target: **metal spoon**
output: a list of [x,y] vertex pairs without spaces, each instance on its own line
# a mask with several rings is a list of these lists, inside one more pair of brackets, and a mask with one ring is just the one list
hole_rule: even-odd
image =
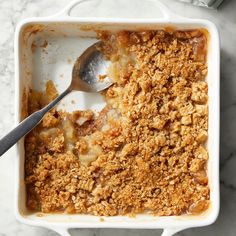
[[43,116],[55,106],[58,102],[72,91],[94,92],[98,92],[103,90],[107,88],[112,85],[112,81],[107,77],[102,80],[99,79],[99,75],[105,75],[110,62],[106,60],[101,52],[98,48],[102,45],[102,41],[100,41],[87,48],[84,52],[76,61],[73,68],[72,74],[72,78],[70,86],[61,94],[54,100],[46,106],[40,110],[31,114],[30,116],[23,120],[20,124],[4,137],[0,141],[0,156],[2,155],[17,142],[21,138],[29,132],[42,120]]

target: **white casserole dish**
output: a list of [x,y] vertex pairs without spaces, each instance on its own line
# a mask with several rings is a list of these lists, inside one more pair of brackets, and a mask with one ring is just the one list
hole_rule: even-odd
[[[135,218],[131,218],[126,216],[102,217],[105,221],[101,222],[100,217],[87,215],[44,214],[39,217],[37,213],[31,213],[27,211],[25,204],[24,163],[24,145],[22,140],[17,144],[16,167],[16,182],[15,186],[16,194],[15,210],[17,219],[23,223],[36,226],[46,227],[55,231],[62,235],[70,235],[67,229],[74,228],[125,228],[148,229],[164,229],[162,236],[172,235],[177,232],[187,228],[203,226],[211,224],[216,220],[219,210],[219,67],[220,50],[219,41],[219,35],[215,25],[207,20],[193,19],[183,18],[172,13],[162,4],[158,1],[150,1],[158,12],[162,14],[160,18],[138,18],[134,19],[122,18],[97,18],[75,17],[70,16],[71,9],[87,0],[76,0],[59,13],[50,17],[26,19],[17,26],[15,36],[15,62],[16,96],[16,121],[18,124],[23,115],[22,110],[25,106],[25,96],[30,87],[41,90],[44,88],[44,82],[49,79],[53,80],[60,93],[66,88],[70,81],[70,75],[74,60],[79,56],[82,51],[96,40],[94,30],[100,29],[117,30],[159,29],[168,26],[174,27],[178,29],[185,29],[204,28],[209,32],[208,55],[208,73],[207,80],[209,87],[209,136],[207,146],[209,152],[208,171],[211,205],[207,212],[201,215],[191,216],[172,216],[160,217],[148,215],[139,215]],[[102,98],[97,94],[87,94],[75,92],[62,101],[61,107],[67,110],[91,108],[100,110],[103,106]],[[48,43],[47,47],[42,47],[46,39]],[[76,105],[70,104],[72,99],[76,101]],[[31,48],[33,40],[36,47]]]

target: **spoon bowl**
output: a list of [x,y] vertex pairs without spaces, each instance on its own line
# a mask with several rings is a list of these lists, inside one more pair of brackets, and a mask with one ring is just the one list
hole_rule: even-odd
[[112,81],[107,77],[107,70],[111,63],[109,60],[106,60],[100,49],[102,47],[103,43],[100,41],[91,46],[85,50],[81,56],[77,59],[74,65],[72,73],[72,81],[71,86],[72,90],[78,90],[86,92],[99,92],[107,88],[112,85]]

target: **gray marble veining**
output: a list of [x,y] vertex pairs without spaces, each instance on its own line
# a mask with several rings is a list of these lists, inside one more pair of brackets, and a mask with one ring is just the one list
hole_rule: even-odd
[[[236,162],[236,66],[236,0],[225,0],[221,7],[217,10],[211,10],[197,7],[171,0],[162,0],[174,11],[179,14],[189,17],[209,19],[215,23],[220,31],[221,39],[221,144],[220,160],[221,182],[221,209],[219,217],[213,225],[205,227],[186,230],[176,234],[180,236],[194,235],[209,236],[219,236],[223,235],[232,236],[236,236],[236,230],[234,226],[236,219],[236,180],[235,176]],[[14,125],[14,53],[13,46],[14,30],[17,23],[22,19],[33,16],[47,16],[55,13],[67,4],[70,1],[66,0],[57,1],[55,0],[0,0],[0,7],[0,93],[0,138]],[[53,236],[58,234],[45,229],[23,225],[17,222],[14,215],[14,199],[13,195],[14,187],[14,172],[13,151],[11,149],[0,159],[0,235],[8,236],[23,235],[38,236],[49,235]],[[125,235],[129,236],[160,235],[160,230],[121,230],[101,229],[88,230],[84,229],[82,230],[73,230],[71,235],[92,236],[104,236],[113,234],[115,236]],[[92,9],[83,12],[83,15],[88,15],[99,14],[99,11]]]

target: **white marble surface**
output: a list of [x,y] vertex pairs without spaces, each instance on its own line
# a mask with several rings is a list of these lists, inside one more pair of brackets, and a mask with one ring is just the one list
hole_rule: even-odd
[[[219,217],[215,224],[207,227],[185,230],[176,235],[183,236],[187,235],[218,236],[226,235],[228,236],[236,236],[236,229],[233,225],[236,221],[236,179],[235,175],[236,163],[236,13],[236,0],[225,0],[224,4],[220,7],[218,11],[194,7],[189,5],[172,0],[163,0],[174,12],[190,17],[210,19],[218,26],[221,36],[221,209]],[[14,119],[14,64],[13,37],[15,26],[21,19],[33,16],[47,16],[55,13],[68,3],[70,0],[0,0],[0,105],[0,138],[13,127]],[[48,230],[29,226],[18,223],[15,219],[13,205],[14,172],[13,151],[9,150],[0,160],[0,236],[37,236],[49,235],[54,236],[58,234]],[[72,235],[91,236],[107,236],[113,234],[114,236],[127,235],[129,236],[160,235],[160,231],[154,230],[113,230],[109,229],[89,230],[73,230]],[[94,8],[89,10],[83,9],[83,15],[98,15],[101,13],[95,4]],[[107,13],[107,15],[118,15],[121,10],[125,14],[130,15],[128,10],[116,8],[112,11]],[[150,13],[155,14],[155,8],[150,11],[145,8],[143,12],[147,18]],[[144,0],[136,0],[137,5],[142,4]]]

